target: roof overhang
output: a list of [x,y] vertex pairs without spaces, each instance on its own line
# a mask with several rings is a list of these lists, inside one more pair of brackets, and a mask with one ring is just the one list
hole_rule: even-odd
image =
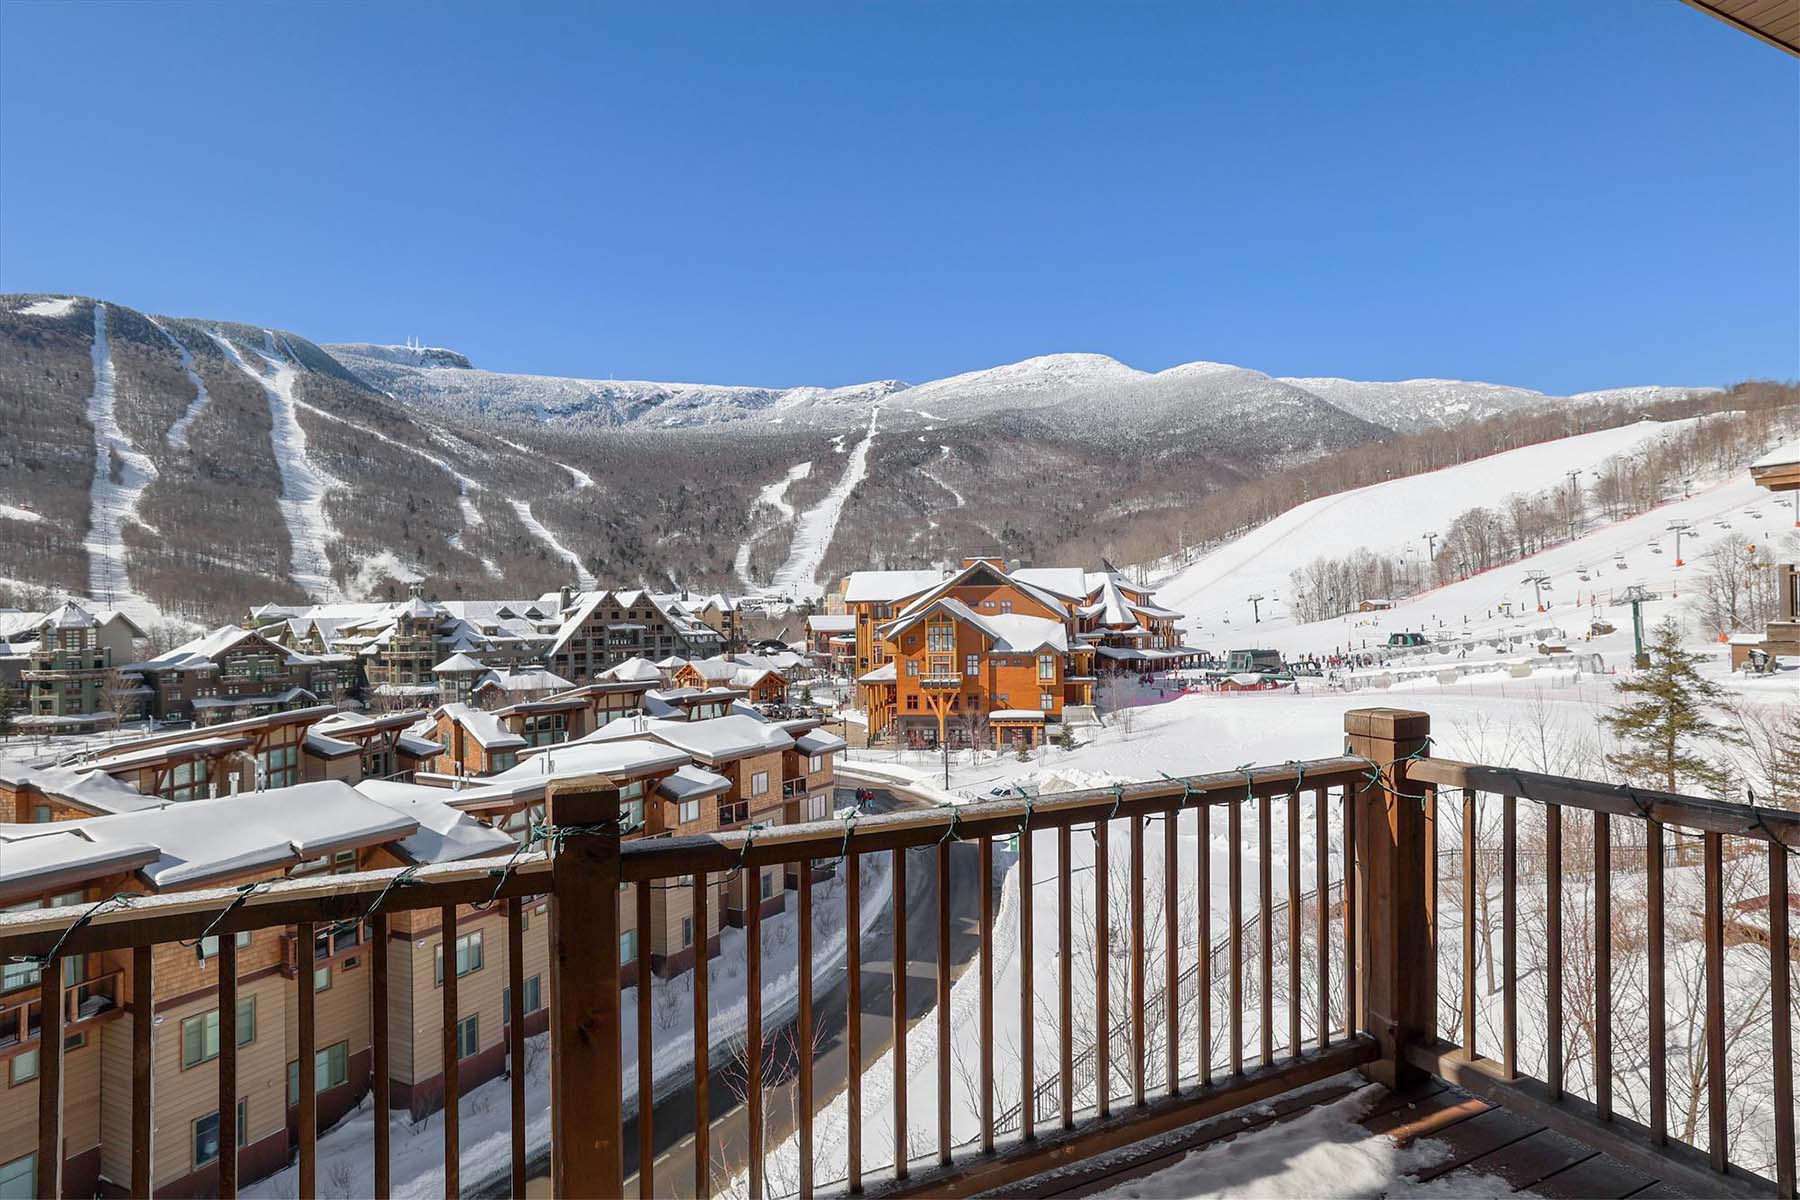
[[1800,57],[1800,0],[1683,0],[1691,7],[1788,54]]

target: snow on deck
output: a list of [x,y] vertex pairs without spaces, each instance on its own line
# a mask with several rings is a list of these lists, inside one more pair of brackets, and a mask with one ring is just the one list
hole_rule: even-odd
[[259,355],[269,367],[266,373],[253,367],[229,339],[216,329],[209,334],[234,365],[262,386],[268,399],[271,419],[271,444],[283,483],[278,503],[290,535],[290,578],[311,597],[334,598],[338,590],[331,578],[327,546],[338,535],[323,507],[326,494],[339,482],[308,461],[306,436],[297,416],[302,404],[293,393],[299,370],[293,362],[264,353]]
[[816,577],[833,537],[843,509],[850,495],[867,475],[869,454],[876,434],[881,407],[878,403],[871,412],[867,433],[851,452],[843,476],[822,501],[799,517],[787,561],[775,573],[772,583],[774,590],[798,598],[823,596],[823,589],[816,583]]
[[596,578],[584,567],[576,554],[561,542],[535,516],[529,503],[521,500],[509,499],[509,503],[520,521],[532,535],[554,554],[568,564],[575,573],[579,588],[584,591],[593,591],[597,586]]
[[[136,449],[116,420],[116,376],[108,337],[106,304],[94,304],[94,337],[92,347],[94,387],[85,410],[94,435],[94,470],[90,491],[89,531],[84,543],[89,559],[89,595],[126,611],[129,616],[141,622],[156,617],[157,609],[130,587],[123,537],[125,522],[136,521],[140,496],[158,474],[153,461]],[[117,482],[113,477],[113,460],[116,455],[119,465]]]

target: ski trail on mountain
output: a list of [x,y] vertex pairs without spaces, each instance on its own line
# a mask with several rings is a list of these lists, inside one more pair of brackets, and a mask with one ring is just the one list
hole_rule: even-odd
[[963,494],[938,475],[936,471],[949,461],[952,451],[948,445],[940,445],[941,454],[937,463],[931,468],[922,469],[922,473],[928,478],[951,495],[957,508],[965,507],[965,498]]
[[[126,521],[140,521],[136,513],[141,495],[158,474],[149,457],[137,451],[116,420],[116,374],[110,351],[106,304],[95,302],[92,358],[94,389],[86,405],[86,415],[94,434],[94,470],[90,492],[89,530],[84,545],[89,561],[89,596],[125,611],[136,620],[154,619],[159,611],[130,587],[123,536]],[[113,479],[115,455],[118,461],[118,480]]]
[[290,536],[290,578],[311,597],[332,599],[339,592],[331,578],[326,546],[338,534],[324,510],[325,495],[340,482],[308,461],[306,435],[297,415],[303,404],[293,393],[299,370],[292,362],[258,354],[269,366],[268,374],[255,369],[228,338],[216,330],[208,333],[233,364],[259,384],[267,396],[271,420],[271,444],[282,482],[282,492],[277,502]]
[[843,476],[822,501],[799,517],[787,561],[776,571],[771,585],[773,589],[797,598],[822,596],[823,590],[815,581],[849,496],[867,475],[869,454],[876,435],[880,409],[878,404],[872,409],[867,433],[850,453]]
[[165,441],[169,447],[184,450],[188,448],[188,431],[194,421],[209,403],[210,397],[203,380],[196,370],[191,352],[181,340],[154,318],[149,318],[150,322],[171,344],[179,354],[182,366],[195,390],[195,396],[186,409],[167,432]]
[[[762,488],[750,510],[752,517],[764,506],[774,507],[781,515],[782,522],[792,520],[796,514],[793,507],[784,496],[793,483],[810,475],[813,463],[809,460],[790,467],[782,478]],[[755,588],[760,587],[750,574],[750,559],[755,539],[774,525],[769,524],[753,529],[750,536],[740,544],[734,562],[734,573],[747,587]]]
[[[485,519],[473,502],[472,493],[483,488],[480,483],[458,469],[448,460],[410,443],[387,434],[374,427],[362,424],[320,407],[301,400],[296,396],[293,401],[297,407],[322,419],[331,421],[423,459],[444,471],[456,483],[458,490],[458,504],[464,528],[451,535],[447,540],[453,548],[463,550],[463,535],[469,529],[485,526]],[[280,360],[269,351],[277,350],[298,368],[299,360],[285,340],[277,348],[271,334],[264,332],[270,340],[268,349],[257,352],[272,367]],[[489,575],[497,573],[490,566]]]
[[578,557],[555,537],[548,528],[536,519],[529,503],[510,498],[509,503],[521,522],[531,534],[572,568],[575,573],[579,588],[584,591],[594,590],[597,585],[596,579],[581,563]]

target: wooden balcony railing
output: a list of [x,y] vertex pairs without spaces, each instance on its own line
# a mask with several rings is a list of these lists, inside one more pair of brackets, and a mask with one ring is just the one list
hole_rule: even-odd
[[[549,847],[504,859],[279,882],[253,892],[222,890],[138,898],[130,905],[0,915],[0,955],[44,955],[38,1194],[60,1195],[62,1107],[60,955],[131,950],[133,1047],[149,1047],[154,944],[218,935],[220,1193],[236,1194],[236,930],[284,928],[302,945],[337,923],[365,921],[380,948],[393,912],[436,910],[445,947],[457,937],[458,906],[503,904],[507,922],[511,1058],[524,1061],[521,897],[548,894],[552,1186],[557,1195],[621,1195],[624,1185],[620,906],[633,904],[639,930],[652,928],[652,889],[691,886],[694,927],[704,931],[717,878],[741,870],[843,859],[848,1009],[846,1179],[813,1178],[814,1065],[808,1052],[794,1063],[800,1194],[956,1195],[997,1188],[1355,1068],[1390,1087],[1429,1071],[1710,1194],[1793,1194],[1793,1106],[1786,905],[1771,906],[1775,1079],[1775,1180],[1732,1163],[1722,1124],[1709,1131],[1708,1156],[1676,1144],[1661,1121],[1635,1126],[1602,1094],[1587,1102],[1565,1087],[1560,1026],[1571,999],[1549,975],[1549,1068],[1541,1081],[1520,1074],[1517,1050],[1517,802],[1542,803],[1553,839],[1566,807],[1647,824],[1648,903],[1660,938],[1664,826],[1693,829],[1705,840],[1708,1046],[1723,1012],[1721,843],[1746,838],[1767,850],[1772,892],[1786,896],[1788,850],[1800,843],[1800,816],[1429,758],[1424,714],[1362,709],[1346,716],[1349,755],[1105,789],[766,829],[620,843],[618,790],[603,776],[554,781],[548,789]],[[903,1137],[895,1161],[864,1161],[860,858],[892,857],[894,1129],[907,1129],[907,853],[935,859],[938,940],[935,1152],[915,1162]],[[1445,789],[1502,797],[1505,871],[1505,1033],[1498,1060],[1481,1057],[1468,1018],[1458,1045],[1438,1038],[1438,808]],[[995,997],[993,871],[997,842],[1017,837],[1018,878],[1037,888],[1032,833],[1054,831],[1060,1045],[1041,1074],[1025,1037],[1015,1095],[996,1095],[995,1004],[1015,1005],[1023,1028],[1034,1028],[1036,993],[1032,904],[1018,904],[1019,995]],[[952,842],[974,843],[980,859],[978,1137],[953,1139],[949,935]],[[1121,824],[1130,883],[1122,922],[1108,912],[1109,885],[1094,888],[1096,1038],[1091,1048],[1074,1045],[1071,833],[1090,832],[1099,863]],[[761,909],[745,908],[747,1191],[763,1196],[765,1168]],[[375,1193],[390,1193],[387,955],[371,955]],[[1222,827],[1229,845],[1221,966],[1211,904],[1182,915],[1177,817],[1197,812],[1199,895],[1212,896],[1211,831]],[[638,1190],[647,1197],[656,1185],[651,987],[637,987]],[[445,1190],[459,1192],[457,973],[443,974]],[[132,1195],[151,1195],[151,1065],[147,1051],[132,1055]],[[694,973],[693,1146],[710,1144],[707,971]],[[318,1141],[314,1071],[299,1071],[298,1195],[317,1195]],[[512,1193],[525,1194],[525,1072],[511,1072]],[[799,962],[811,963],[815,873],[797,869]],[[311,1062],[319,1044],[312,989],[298,988],[297,1061]],[[799,971],[796,1046],[813,1046],[814,980]],[[1608,904],[1613,854],[1603,832],[1593,860],[1596,905]],[[1465,1015],[1474,1014],[1472,922],[1464,921],[1461,989]],[[1563,871],[1542,872],[1556,952]],[[713,1157],[692,1153],[693,1194],[712,1194]],[[1146,878],[1146,842],[1153,826],[1162,831],[1161,884]],[[1198,1028],[1182,1028],[1180,996],[1194,984]],[[1275,801],[1284,806],[1285,863],[1275,856]],[[1055,1078],[1057,1107],[1044,1119],[1039,1078]],[[1161,930],[1149,928],[1145,900],[1161,890]],[[1469,822],[1462,862],[1475,862],[1481,848]],[[1312,879],[1302,880],[1303,838],[1312,840]],[[1298,903],[1276,905],[1276,870]],[[1116,957],[1127,963],[1125,987],[1106,978]],[[1723,1073],[1714,1072],[1715,1114],[1724,1112]],[[1162,980],[1147,978],[1160,941]],[[1185,932],[1194,967],[1179,969]],[[1124,955],[1107,946],[1123,928]],[[1226,1035],[1216,1064],[1212,1031]]]

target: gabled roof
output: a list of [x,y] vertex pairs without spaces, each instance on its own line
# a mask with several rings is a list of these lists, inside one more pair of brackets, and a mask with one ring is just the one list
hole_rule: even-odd
[[633,722],[615,722],[589,736],[616,740],[644,737],[654,738],[705,763],[718,763],[789,748],[794,740],[785,730],[747,715],[734,714],[700,721],[648,720],[639,728]]
[[961,601],[949,596],[943,596],[929,602],[910,607],[904,615],[882,626],[880,632],[885,639],[895,638],[935,613],[944,613],[981,631],[991,640],[993,652],[1001,653],[1030,653],[1044,647],[1063,654],[1068,648],[1066,629],[1060,621],[1021,614],[980,614]]
[[357,792],[418,823],[417,831],[396,843],[394,848],[411,863],[437,863],[507,853],[516,847],[515,839],[505,831],[489,826],[447,803],[459,793],[443,788],[386,780],[366,780],[356,785]]
[[595,678],[617,681],[661,682],[662,672],[657,665],[640,656],[633,656],[598,674]]
[[494,714],[462,702],[441,705],[433,714],[434,719],[446,717],[463,728],[486,750],[516,749],[528,745],[524,738],[508,729]]
[[1019,579],[984,560],[978,560],[967,565],[934,587],[910,601],[904,612],[909,613],[928,604],[959,586],[967,586],[971,580],[982,575],[989,575],[998,581],[1014,587],[1044,606],[1049,612],[1066,612],[1069,606],[1065,600],[1037,586]]
[[487,665],[463,653],[457,653],[434,666],[432,670],[432,674],[451,674],[484,672],[488,670]]

